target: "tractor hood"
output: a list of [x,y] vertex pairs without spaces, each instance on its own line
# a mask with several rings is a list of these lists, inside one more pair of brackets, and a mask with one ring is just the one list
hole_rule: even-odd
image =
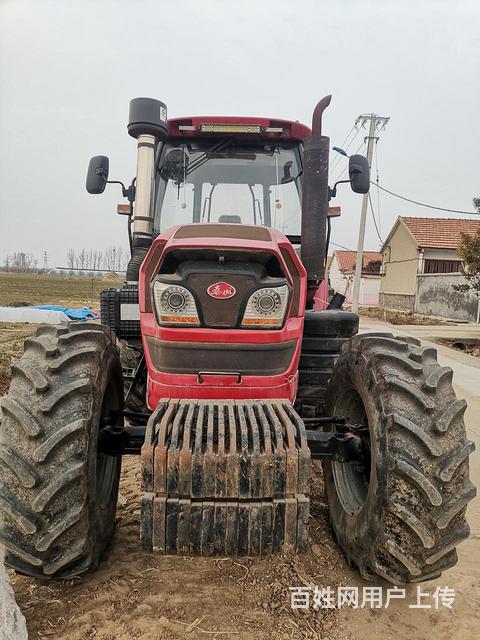
[[201,272],[203,263],[211,271],[212,264],[216,265],[217,279],[221,281],[223,269],[231,275],[232,269],[227,267],[233,263],[241,265],[264,265],[270,277],[280,276],[286,278],[292,293],[292,303],[289,315],[302,316],[305,305],[305,270],[289,240],[280,232],[274,229],[262,226],[221,223],[216,224],[212,223],[206,224],[197,223],[173,227],[156,237],[147,254],[140,270],[139,291],[140,313],[152,313],[151,283],[160,273],[174,278],[178,272],[180,263],[187,263],[196,267]]

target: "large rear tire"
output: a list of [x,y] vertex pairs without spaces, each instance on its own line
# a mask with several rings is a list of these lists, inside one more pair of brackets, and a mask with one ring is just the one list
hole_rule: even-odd
[[371,462],[360,469],[351,464],[324,463],[325,484],[333,530],[349,561],[357,566],[364,577],[371,578],[376,574],[396,584],[433,579],[457,562],[456,545],[470,534],[465,517],[466,505],[475,495],[475,488],[469,479],[468,456],[474,449],[473,443],[467,440],[463,416],[467,403],[457,399],[452,386],[452,369],[438,365],[435,349],[420,346],[420,342],[410,338],[395,338],[389,334],[358,335],[344,345],[335,366],[327,395],[328,415],[344,416],[351,424],[367,424],[365,450],[371,454]]
[[113,534],[121,462],[121,458],[99,454],[97,448],[102,419],[111,412],[123,409],[122,365],[110,330],[94,323],[70,323],[59,327],[41,326],[34,337],[26,340],[24,354],[12,368],[12,379],[9,394],[1,400],[2,418],[0,433],[0,542],[7,549],[6,563],[21,573],[47,578],[63,578],[73,576],[97,566],[101,555]]

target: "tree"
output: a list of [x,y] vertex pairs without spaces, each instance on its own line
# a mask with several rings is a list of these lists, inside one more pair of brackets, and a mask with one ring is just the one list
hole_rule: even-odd
[[11,269],[15,272],[27,272],[31,271],[35,268],[36,264],[36,260],[32,254],[28,254],[24,252],[16,252],[8,257]]
[[108,247],[105,251],[104,258],[103,262],[105,270],[110,271],[116,271],[125,269],[126,255],[122,246],[113,247]]
[[[471,236],[462,232],[457,252],[463,262],[462,269],[463,274],[467,282],[463,284],[454,285],[454,289],[461,292],[474,291],[480,298],[480,229],[476,235]],[[473,203],[477,211],[480,213],[480,198],[473,198]]]
[[67,264],[69,268],[73,270],[75,266],[75,252],[73,249],[69,249],[66,256],[67,258]]
[[79,259],[80,265],[82,270],[86,268],[87,268],[87,252],[85,248],[82,248],[82,249],[79,255]]

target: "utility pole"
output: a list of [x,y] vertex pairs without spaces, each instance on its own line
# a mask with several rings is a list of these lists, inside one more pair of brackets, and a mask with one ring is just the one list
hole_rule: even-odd
[[[352,311],[358,314],[358,310],[363,260],[364,241],[369,193],[363,195],[360,223],[355,272],[352,299]],[[389,117],[383,117],[372,113],[362,115],[357,118],[355,123],[356,125],[365,126],[369,121],[369,133],[367,139],[367,157],[370,168],[372,164],[373,151],[375,141],[378,139],[375,134],[379,128],[384,129],[389,120]]]

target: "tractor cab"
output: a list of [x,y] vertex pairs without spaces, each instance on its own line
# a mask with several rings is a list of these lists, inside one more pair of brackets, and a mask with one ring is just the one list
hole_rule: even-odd
[[194,223],[225,223],[261,225],[278,229],[287,235],[300,236],[301,230],[302,171],[303,138],[311,132],[307,127],[294,122],[259,119],[232,118],[228,119],[207,117],[169,121],[169,138],[158,148],[155,165],[154,232],[160,233],[172,225]]

